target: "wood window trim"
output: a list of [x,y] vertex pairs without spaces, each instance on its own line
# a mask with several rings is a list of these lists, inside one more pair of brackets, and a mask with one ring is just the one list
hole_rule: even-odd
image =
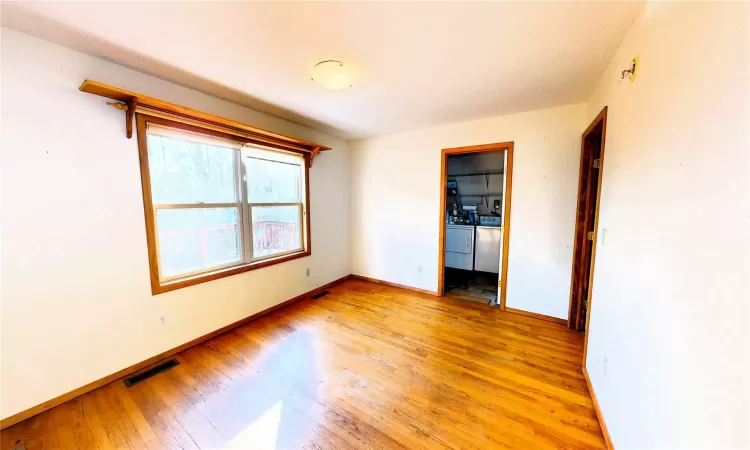
[[147,123],[152,123],[221,138],[229,139],[250,144],[257,144],[254,140],[240,137],[211,129],[207,129],[159,117],[136,113],[135,117],[137,133],[144,210],[152,295],[155,295],[234,275],[309,256],[311,255],[310,200],[309,173],[311,154],[300,152],[305,161],[305,205],[306,213],[303,219],[305,230],[304,236],[305,242],[304,250],[290,254],[215,270],[169,282],[160,282],[157,249],[155,223],[148,158],[147,137]]
[[123,103],[109,102],[107,103],[125,112],[127,138],[132,138],[132,122],[136,113],[141,113],[199,127],[203,129],[209,129],[232,135],[232,139],[241,138],[250,143],[304,154],[308,155],[307,165],[312,166],[313,159],[323,151],[332,150],[326,146],[268,131],[226,118],[204,112],[124,89],[119,88],[92,80],[85,80],[78,89],[82,91],[114,100]]

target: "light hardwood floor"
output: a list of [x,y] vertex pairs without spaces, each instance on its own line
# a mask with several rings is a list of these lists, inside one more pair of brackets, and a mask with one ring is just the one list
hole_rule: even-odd
[[485,305],[421,294],[367,281],[350,280],[330,288],[330,294],[317,300],[306,299],[178,354],[181,365],[127,389],[120,380],[0,432],[1,450],[13,449],[19,440],[29,450],[55,448],[73,449],[140,448],[232,449],[465,448],[606,448],[581,369],[583,337],[560,325],[504,312]]

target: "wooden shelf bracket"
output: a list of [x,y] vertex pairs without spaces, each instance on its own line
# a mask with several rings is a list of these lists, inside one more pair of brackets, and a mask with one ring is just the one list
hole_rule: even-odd
[[112,102],[107,102],[107,105],[112,106],[119,110],[125,111],[126,135],[128,139],[132,138],[133,130],[133,120],[136,109],[137,101],[137,97],[132,97],[124,101],[126,103]]
[[312,168],[313,162],[314,157],[318,155],[321,150],[320,147],[314,147],[310,153],[309,163],[309,167]]
[[132,97],[127,100],[127,108],[125,112],[126,114],[126,134],[128,139],[132,138],[133,130],[133,122],[134,116],[136,109],[137,99],[136,97]]

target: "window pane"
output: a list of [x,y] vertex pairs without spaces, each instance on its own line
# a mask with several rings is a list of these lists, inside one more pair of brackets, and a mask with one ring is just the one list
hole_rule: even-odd
[[239,225],[239,208],[208,208],[162,209],[157,210],[157,227],[161,276],[165,278],[226,265],[242,261]]
[[237,150],[208,142],[195,141],[179,136],[167,136],[149,133],[148,138],[149,167],[151,180],[152,199],[155,204],[204,203],[230,203],[236,201],[234,154]]
[[242,155],[246,170],[248,203],[285,203],[302,202],[302,173],[301,158],[269,151],[251,150],[245,150]]
[[299,204],[290,206],[252,206],[252,216],[253,254],[256,259],[262,257],[301,249],[301,221]]

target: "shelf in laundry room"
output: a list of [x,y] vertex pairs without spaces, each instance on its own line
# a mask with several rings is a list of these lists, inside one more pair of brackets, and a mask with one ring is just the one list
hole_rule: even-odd
[[503,174],[503,171],[488,171],[486,172],[468,173],[462,174],[458,174],[454,175],[448,174],[448,178],[455,177],[462,177],[477,176],[494,175]]

